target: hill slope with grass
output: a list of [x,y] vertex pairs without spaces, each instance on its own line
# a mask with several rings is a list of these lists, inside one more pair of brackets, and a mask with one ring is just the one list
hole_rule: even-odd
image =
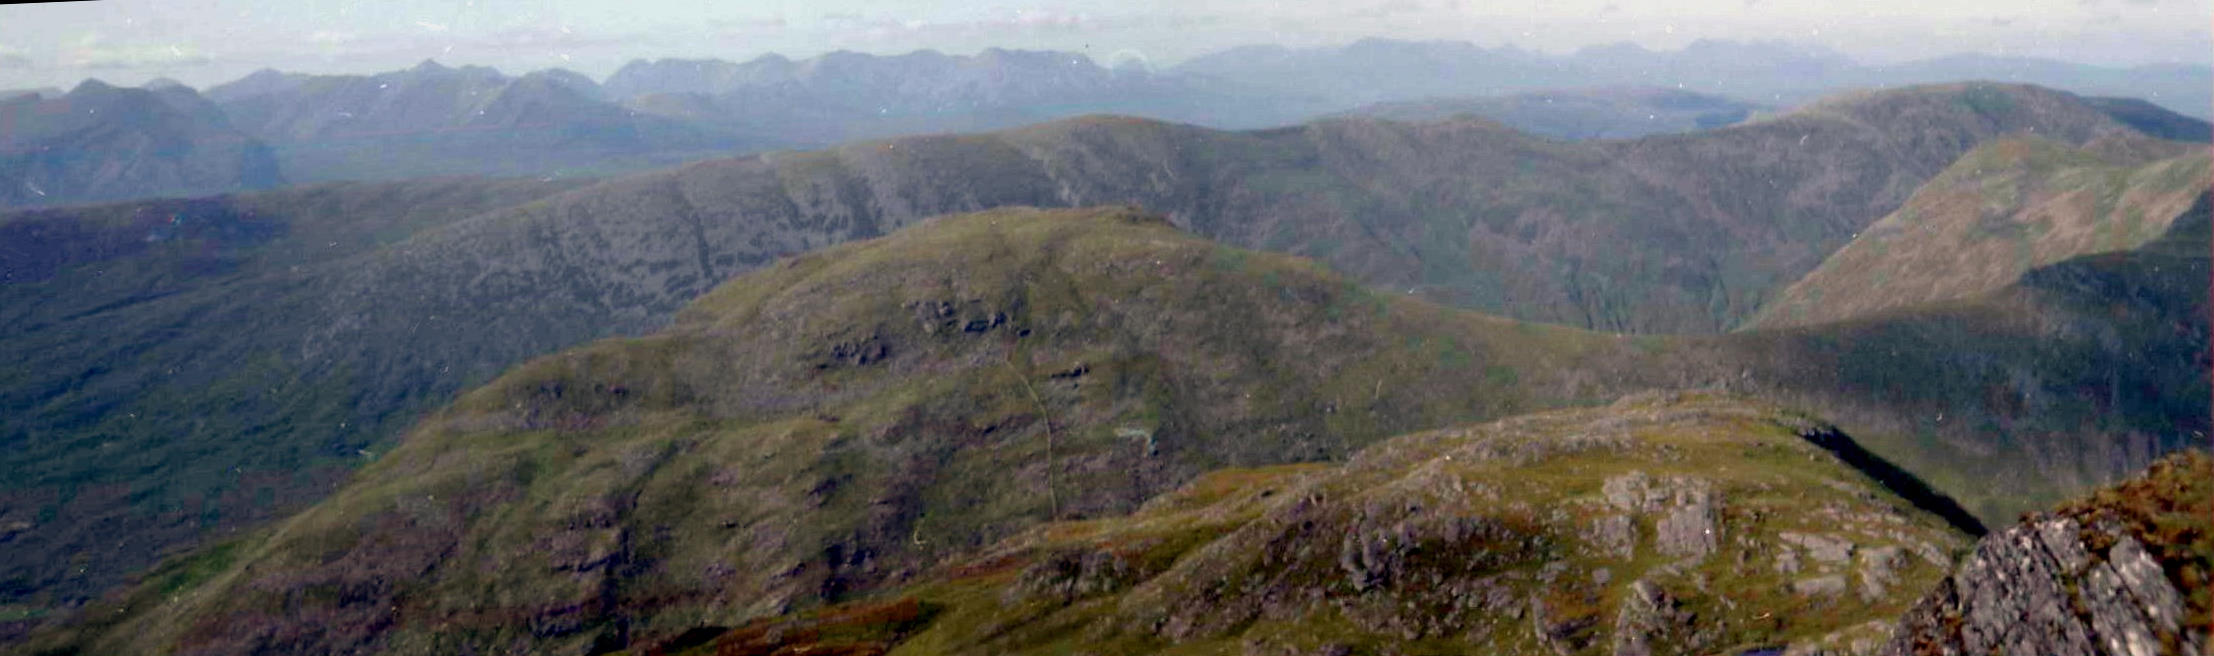
[[668,605],[741,617],[777,614],[910,578],[939,557],[982,546],[1049,518],[1121,514],[1209,469],[1337,458],[1393,433],[1609,396],[1616,383],[1583,362],[1621,348],[1605,336],[1461,313],[1375,294],[1300,259],[1221,248],[1138,212],[1007,210],[942,218],[883,239],[831,247],[746,276],[695,302],[669,329],[643,338],[607,340],[532,361],[464,397],[363,469],[345,490],[299,516],[215,551],[207,602],[164,607],[133,628],[96,639],[93,651],[181,652],[534,649],[621,639]]
[[1914,305],[1972,296],[2010,284],[2028,270],[2080,255],[2130,250],[2164,234],[2172,221],[2208,192],[2208,155],[2204,148],[2147,163],[2135,162],[2149,149],[2156,156],[2187,147],[2164,142],[2098,144],[2103,150],[2069,148],[2040,138],[1998,140],[1972,151],[1922,188],[1899,210],[1875,223],[1760,310],[1751,326],[1771,328],[1818,323]]

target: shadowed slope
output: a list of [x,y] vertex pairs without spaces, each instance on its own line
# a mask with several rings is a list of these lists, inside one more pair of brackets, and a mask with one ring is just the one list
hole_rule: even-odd
[[1885,312],[1834,323],[1686,341],[1719,346],[1726,356],[1690,347],[1667,368],[1723,362],[1722,376],[1741,366],[1733,384],[1820,410],[1877,452],[1929,479],[1993,525],[2141,469],[2162,454],[2203,442],[2210,429],[2208,286],[2209,199],[2204,194],[2158,238],[2129,251],[2082,256],[2029,270],[2015,284],[1964,299]]
[[297,342],[329,320],[315,312],[333,274],[357,266],[361,255],[426,228],[573,187],[577,184],[464,179],[382,184],[330,184],[203,199],[154,201],[21,212],[0,218],[0,362],[0,465],[0,607],[69,608],[207,531],[223,531],[281,516],[322,495],[360,458],[356,451],[392,433],[427,406],[426,390],[379,379],[391,350],[367,349],[363,360],[299,360]]

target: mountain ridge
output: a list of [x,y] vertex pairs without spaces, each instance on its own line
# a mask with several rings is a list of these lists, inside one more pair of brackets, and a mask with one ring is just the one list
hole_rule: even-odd
[[[636,113],[597,97],[597,87],[579,82],[580,76],[553,68],[513,79],[485,66],[450,68],[428,60],[414,68],[365,76],[308,76],[265,71],[211,90],[235,122],[275,146],[286,170],[299,180],[378,179],[464,174],[497,175],[594,175],[610,170],[630,170],[740,150],[748,138]],[[380,157],[362,157],[361,149],[378,149]]]

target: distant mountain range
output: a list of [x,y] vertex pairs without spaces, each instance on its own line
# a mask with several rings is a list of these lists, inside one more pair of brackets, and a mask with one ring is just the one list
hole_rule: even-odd
[[1628,87],[1616,88],[1603,87],[1485,97],[1439,98],[1371,104],[1335,116],[1373,118],[1406,122],[1434,121],[1463,117],[1483,117],[1531,134],[1567,140],[1618,139],[1718,128],[1740,123],[1772,108],[1727,98],[1665,88]]
[[658,166],[752,150],[764,144],[689,123],[627,110],[604,100],[587,78],[557,69],[512,78],[483,67],[450,68],[427,62],[409,70],[369,76],[302,76],[264,70],[236,82],[211,88],[207,93],[240,128],[272,145],[287,174],[300,181],[391,179],[460,174],[581,177]]
[[[1220,129],[1272,128],[1339,113],[1410,119],[1476,114],[1530,133],[1565,139],[1619,138],[1714,127],[1743,119],[1765,107],[1787,108],[1842,89],[1977,79],[2037,84],[2087,95],[2141,98],[2152,106],[2113,105],[2112,111],[2168,121],[2153,105],[2203,120],[2214,103],[2214,69],[2184,65],[2111,69],[2031,59],[1966,56],[1887,66],[1864,66],[1834,53],[1781,44],[1700,41],[1677,51],[1651,51],[1631,45],[1593,47],[1565,57],[1461,43],[1366,40],[1335,48],[1242,47],[1202,56],[1165,70],[1105,67],[1078,53],[989,49],[971,56],[922,51],[889,57],[840,51],[798,61],[772,54],[741,63],[710,59],[633,61],[602,82],[558,68],[512,77],[484,67],[424,65],[376,75],[314,75],[266,70],[206,90],[215,115],[201,107],[184,113],[206,124],[177,139],[217,139],[231,130],[265,144],[277,167],[204,155],[167,164],[174,172],[102,170],[104,158],[127,151],[92,134],[59,139],[50,124],[15,130],[5,153],[37,148],[42,160],[0,161],[0,181],[27,180],[0,192],[0,207],[42,206],[95,200],[184,195],[265,186],[275,181],[382,180],[456,174],[576,177],[615,175],[695,160],[780,149],[815,148],[857,139],[998,129],[1087,114],[1121,114]],[[98,133],[176,132],[183,127],[153,128],[162,120],[122,111],[98,118]],[[2165,129],[2204,140],[2204,121],[2185,119]],[[51,90],[4,93],[11,103],[57,100]],[[163,92],[180,98],[189,92],[171,83]],[[88,127],[96,113],[71,118]]]
[[50,97],[30,92],[0,99],[0,207],[54,205],[155,196],[188,196],[267,188],[285,182],[273,153],[261,141],[230,123],[222,111],[188,88],[173,84],[155,84],[143,89],[115,87],[89,80],[66,94]]
[[1177,66],[1174,70],[1313,98],[1325,104],[1356,104],[1413,100],[1438,96],[1498,96],[1543,89],[1601,86],[1665,87],[1727,96],[1767,105],[1790,106],[1843,90],[1966,80],[1983,80],[2041,85],[2086,95],[2139,97],[2200,120],[2214,118],[2214,66],[2170,65],[2109,68],[2030,58],[1965,55],[1887,65],[1866,65],[1833,51],[1783,42],[1696,41],[1677,51],[1653,51],[1631,43],[1588,47],[1563,57],[1506,47],[1489,49],[1464,42],[1419,42],[1367,39],[1344,46],[1294,49],[1280,46],[1247,46],[1198,57]]
[[791,145],[822,145],[857,139],[941,132],[970,132],[1009,127],[1084,114],[1113,113],[1211,125],[1292,122],[1305,117],[1297,111],[1259,110],[1270,101],[1186,76],[1153,74],[1141,69],[1109,69],[1078,53],[994,49],[971,56],[954,56],[927,50],[893,57],[836,52],[797,62],[774,54],[742,63],[707,60],[634,61],[609,77],[603,88],[633,109],[694,120],[740,132],[778,135]]

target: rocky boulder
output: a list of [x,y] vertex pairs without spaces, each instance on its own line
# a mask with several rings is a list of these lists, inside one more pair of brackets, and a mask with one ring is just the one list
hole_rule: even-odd
[[2201,452],[2187,452],[2156,463],[2145,475],[2054,511],[2030,516],[2018,525],[1983,539],[1969,558],[1904,617],[1885,654],[1905,656],[2007,653],[2064,656],[2152,656],[2158,654],[2204,654],[2208,647],[2208,574],[2214,555],[2214,459]]

